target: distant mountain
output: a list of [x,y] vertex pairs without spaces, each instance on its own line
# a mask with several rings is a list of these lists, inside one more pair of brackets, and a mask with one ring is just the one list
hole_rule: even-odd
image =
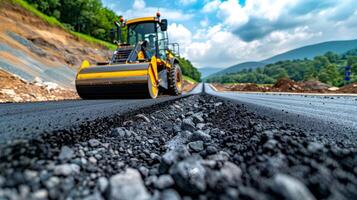
[[352,49],[357,48],[357,40],[345,40],[343,41],[332,41],[315,44],[302,47],[271,57],[262,61],[254,62],[246,62],[235,65],[232,66],[217,72],[209,76],[210,77],[221,75],[229,73],[235,73],[240,71],[244,69],[253,69],[264,66],[268,64],[274,63],[280,61],[297,59],[312,58],[318,55],[322,55],[329,51],[331,51],[340,54]]
[[201,73],[201,77],[204,78],[221,70],[222,70],[221,68],[205,67],[203,68],[197,68],[200,72]]
[[266,64],[270,64],[269,63],[261,62],[245,62],[227,68],[216,73],[210,76],[217,75],[221,75],[229,73],[234,73],[240,71],[244,69],[253,69],[265,66]]

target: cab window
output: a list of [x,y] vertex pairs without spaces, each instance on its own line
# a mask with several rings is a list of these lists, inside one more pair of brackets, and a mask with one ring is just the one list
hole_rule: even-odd
[[[146,40],[146,41],[155,43],[156,42],[156,38],[155,23],[149,22],[147,23],[143,23],[133,24],[128,26],[128,41],[130,45],[136,45],[139,41],[143,41]],[[153,45],[155,44],[151,44],[149,45]]]

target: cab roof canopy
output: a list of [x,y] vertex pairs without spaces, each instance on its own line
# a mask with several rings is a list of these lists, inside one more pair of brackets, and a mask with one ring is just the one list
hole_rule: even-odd
[[156,17],[144,17],[140,18],[136,18],[127,20],[126,23],[127,25],[136,23],[145,22],[159,22],[159,19]]

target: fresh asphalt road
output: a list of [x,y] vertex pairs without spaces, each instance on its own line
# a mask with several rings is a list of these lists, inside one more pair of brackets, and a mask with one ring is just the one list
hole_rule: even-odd
[[[283,122],[292,124],[310,131],[311,130],[319,134],[332,138],[357,140],[357,97],[317,96],[291,95],[255,94],[232,92],[217,92],[213,90],[205,83],[205,91],[209,94],[233,101],[233,102],[246,105],[247,108],[257,113]],[[99,118],[121,115],[134,110],[152,106],[159,103],[176,99],[181,97],[163,96],[155,100],[149,99],[124,99],[102,100],[74,100],[51,102],[27,103],[0,104],[0,144],[5,143],[10,140],[22,138],[32,138],[42,133],[66,129],[83,123],[87,121],[92,121]],[[202,84],[200,84],[188,94],[196,94],[202,92]]]
[[[14,139],[32,138],[42,133],[69,128],[84,123],[82,122],[91,121],[99,118],[108,117],[115,115],[120,115],[131,111],[155,105],[155,104],[180,98],[182,96],[163,96],[156,99],[122,99],[100,100],[73,100],[31,103],[22,103],[0,104],[0,144],[8,141]],[[202,84],[198,84],[190,93],[182,95],[183,96],[200,93],[202,90]]]
[[287,123],[294,124],[305,129],[312,130],[317,133],[334,137],[335,136],[344,136],[348,138],[356,140],[357,138],[357,96],[315,96],[295,94],[275,94],[253,93],[229,92],[218,92],[214,90],[207,84],[205,84],[205,89],[206,93],[228,99],[236,102],[245,104],[249,108],[262,115],[276,119]]

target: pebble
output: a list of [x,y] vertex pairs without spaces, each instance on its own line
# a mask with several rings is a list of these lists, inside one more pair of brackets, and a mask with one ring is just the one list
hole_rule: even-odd
[[209,145],[209,147],[208,145],[206,149],[207,153],[208,154],[214,154],[218,152],[217,148],[215,146],[211,145]]
[[195,151],[195,152],[199,152],[203,150],[204,149],[203,145],[203,141],[200,140],[198,141],[188,143],[189,148]]
[[199,123],[203,123],[204,121],[204,119],[202,117],[202,112],[201,114],[197,114],[193,115],[193,122],[197,124]]
[[104,177],[99,177],[97,182],[98,188],[101,193],[104,193],[108,187],[109,183],[108,179]]
[[37,200],[43,200],[48,199],[48,194],[47,190],[43,189],[42,189],[35,191],[32,195],[32,199]]
[[222,167],[218,170],[208,170],[207,175],[207,182],[210,187],[211,188],[222,187],[226,188],[230,186],[234,186],[237,182],[240,182],[242,174],[242,170],[236,165],[232,162],[226,161]]
[[89,162],[93,164],[96,164],[97,163],[97,159],[94,157],[89,157]]
[[129,168],[123,173],[122,173],[115,175],[110,178],[109,191],[108,199],[111,200],[145,200],[150,199],[150,195],[146,189],[141,178],[140,174],[137,170],[130,168]]
[[206,182],[205,180],[206,172],[205,168],[201,165],[200,160],[199,158],[195,157],[190,157],[180,162],[179,162],[173,166],[170,170],[170,173],[174,179],[178,187],[185,192],[189,193],[190,194],[198,194],[205,191],[206,189]]
[[262,146],[265,148],[270,150],[274,150],[276,146],[278,143],[279,142],[274,139],[270,139]]
[[45,186],[49,189],[51,189],[55,187],[60,183],[60,179],[58,177],[54,176],[52,177],[51,177],[45,182]]
[[113,136],[117,136],[121,138],[124,138],[126,134],[126,132],[124,128],[120,127],[116,128],[111,132],[112,137]]
[[151,122],[149,118],[142,114],[138,114],[137,116],[136,114],[136,118],[143,119],[145,122],[150,123]]
[[162,175],[158,177],[158,178],[154,184],[156,188],[161,189],[161,190],[164,189],[168,188],[174,185],[174,181],[172,177],[171,176],[166,174],[167,175]]
[[88,142],[91,147],[96,147],[100,145],[102,143],[96,139],[90,139]]
[[218,102],[213,105],[216,107],[221,106],[223,103],[222,102]]
[[139,170],[143,177],[147,177],[149,174],[149,169],[143,166],[139,167]]
[[54,170],[54,174],[57,175],[68,176],[72,174],[75,174],[80,172],[80,166],[79,166],[76,164],[63,164],[55,166]]
[[165,173],[172,165],[178,162],[178,161],[188,157],[190,154],[186,146],[184,145],[179,145],[175,147],[176,148],[169,151],[168,151],[162,156],[159,168],[159,170],[161,173]]
[[150,153],[150,158],[155,161],[160,161],[161,158],[158,154],[154,153]]
[[273,180],[274,182],[273,190],[281,195],[286,199],[291,200],[303,200],[301,199],[308,200],[315,200],[315,198],[304,184],[295,178],[285,174],[279,174],[275,175]]
[[205,124],[203,123],[199,123],[195,126],[199,129],[203,129],[205,126]]
[[203,140],[201,141],[207,142],[211,140],[211,136],[200,130],[196,131],[194,131],[189,139],[191,142],[196,141]]
[[59,156],[59,159],[62,160],[68,160],[72,159],[72,158],[74,155],[74,149],[73,151],[70,147],[66,146],[63,146],[61,149]]
[[323,144],[316,142],[310,142],[308,145],[307,149],[312,153],[315,153],[320,151],[324,148]]
[[182,130],[193,131],[195,130],[195,125],[191,118],[186,118],[182,120],[181,128]]
[[181,199],[180,195],[174,190],[172,189],[169,189],[165,190],[161,193],[160,198],[160,200],[181,200]]

